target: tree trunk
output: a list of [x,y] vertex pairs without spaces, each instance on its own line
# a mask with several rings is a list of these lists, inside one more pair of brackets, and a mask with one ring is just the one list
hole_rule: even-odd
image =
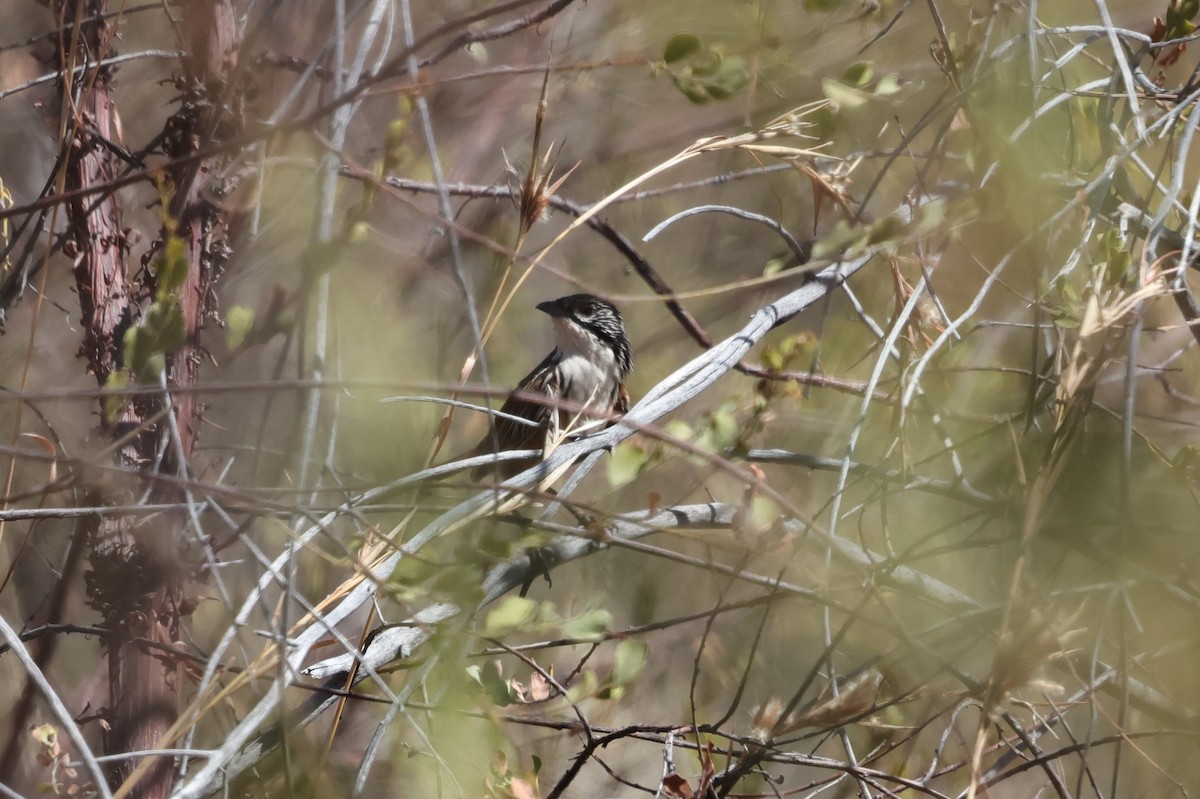
[[[70,240],[66,250],[73,258],[84,333],[82,353],[101,386],[110,384],[110,376],[128,374],[124,351],[126,331],[146,323],[146,302],[169,306],[183,318],[183,345],[162,352],[168,386],[194,386],[202,352],[198,337],[205,314],[212,309],[212,283],[225,261],[224,223],[220,211],[203,197],[214,165],[208,160],[167,166],[173,185],[168,213],[176,229],[164,229],[147,259],[164,250],[166,242],[175,237],[183,246],[187,274],[179,288],[156,286],[158,270],[133,270],[119,202],[113,193],[89,193],[68,205]],[[177,663],[152,643],[170,645],[178,640],[189,568],[183,547],[187,518],[181,511],[134,523],[126,518],[102,517],[92,529],[88,599],[103,615],[104,625],[120,634],[110,639],[108,655],[110,696],[107,715],[106,755],[155,749],[177,717],[179,685]],[[114,54],[115,29],[107,22],[78,23],[99,18],[107,9],[107,0],[61,0],[57,10],[64,44],[59,54],[62,73],[61,104],[66,155],[61,188],[70,191],[98,187],[115,177],[111,72],[96,62]],[[102,433],[111,440],[122,442],[114,458],[126,470],[123,478],[107,482],[98,502],[129,502],[148,494],[151,503],[178,502],[185,497],[175,478],[186,479],[199,421],[199,405],[192,394],[181,394],[170,405],[178,438],[161,416],[165,398],[149,392],[117,409],[102,408]],[[236,63],[233,12],[229,3],[194,0],[183,5],[182,29],[189,32],[182,106],[167,122],[163,150],[173,158],[190,155],[239,122],[228,80]],[[130,797],[168,797],[173,785],[172,759],[160,758],[139,776]],[[143,759],[116,760],[109,773],[114,787],[124,782]],[[152,473],[158,477],[147,486],[144,478]],[[133,282],[131,275],[145,276],[145,282]]]

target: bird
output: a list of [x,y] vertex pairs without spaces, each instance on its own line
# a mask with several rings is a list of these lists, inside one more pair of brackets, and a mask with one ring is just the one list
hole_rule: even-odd
[[[628,411],[630,402],[626,381],[632,369],[632,354],[622,315],[612,303],[590,294],[581,293],[539,303],[535,308],[551,317],[555,334],[555,347],[511,392],[500,409],[500,413],[531,421],[533,425],[522,424],[502,416],[494,417],[494,429],[470,452],[475,455],[510,450],[544,449],[548,438],[556,439],[565,433],[578,434],[609,423],[611,417]],[[492,462],[476,467],[471,476],[477,480],[490,472],[506,479],[532,466],[539,458]]]

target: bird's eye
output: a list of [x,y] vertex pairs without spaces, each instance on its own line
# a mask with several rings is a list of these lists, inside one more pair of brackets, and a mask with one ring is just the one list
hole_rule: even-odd
[[582,321],[588,321],[594,319],[596,315],[596,309],[592,307],[587,307],[579,310],[577,314],[578,318]]

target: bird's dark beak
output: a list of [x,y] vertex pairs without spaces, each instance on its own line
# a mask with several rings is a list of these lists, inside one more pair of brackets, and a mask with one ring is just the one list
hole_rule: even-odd
[[551,300],[539,303],[536,308],[541,311],[552,317],[560,318],[569,316],[567,309],[557,300]]

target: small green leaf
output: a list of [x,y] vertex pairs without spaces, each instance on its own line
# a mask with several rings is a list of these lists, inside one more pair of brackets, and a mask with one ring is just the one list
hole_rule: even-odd
[[523,597],[507,597],[496,608],[488,613],[485,625],[486,634],[493,636],[528,625],[537,619],[539,605],[536,601]]
[[721,66],[723,58],[722,54],[718,50],[710,49],[695,59],[694,58],[688,70],[689,75],[705,78],[716,75]]
[[255,312],[247,306],[238,305],[230,308],[225,317],[226,327],[227,346],[232,351],[236,350],[242,346],[253,327],[255,319]]
[[1189,444],[1181,449],[1176,455],[1172,461],[1172,466],[1177,469],[1188,469],[1200,464],[1200,446],[1193,444]]
[[764,267],[762,274],[765,277],[774,277],[782,272],[786,263],[788,263],[788,259],[782,256],[778,256],[770,259]]
[[903,86],[903,82],[900,76],[894,72],[885,76],[878,81],[875,87],[874,92],[876,96],[883,97],[891,96],[900,92]]
[[185,282],[188,271],[185,242],[180,238],[172,235],[168,237],[162,252],[158,260],[155,273],[156,283],[156,299],[162,300],[171,296]]
[[866,240],[867,232],[862,227],[852,226],[844,220],[839,220],[828,234],[814,245],[812,257],[818,260],[827,258],[836,254],[843,249],[849,250],[854,246],[859,246]]
[[844,71],[841,77],[841,81],[848,85],[861,88],[867,85],[872,79],[874,75],[874,67],[872,63],[868,61],[860,61],[852,65]]
[[157,383],[166,366],[165,356],[160,350],[149,354],[142,363],[140,369],[135,374],[139,382],[144,384]]
[[140,327],[132,327],[125,331],[123,339],[123,361],[138,382],[152,383],[157,381],[159,359],[154,358],[156,351],[153,334]]
[[124,334],[122,344],[122,356],[124,364],[130,368],[135,368],[146,357],[142,351],[145,345],[141,329],[137,327],[129,327]]
[[594,609],[564,623],[562,627],[563,635],[574,640],[589,641],[601,640],[611,627],[613,617],[609,611],[602,609]]
[[736,56],[731,56],[721,60],[717,70],[708,83],[707,90],[709,95],[715,100],[725,100],[749,83],[749,74],[744,59]]
[[698,81],[690,77],[672,75],[672,81],[676,88],[687,97],[688,100],[697,105],[702,105],[712,101],[704,85]]
[[[102,405],[105,424],[113,424],[120,412],[129,401],[129,397],[120,395],[114,396],[104,396]],[[118,369],[109,373],[105,383],[105,389],[112,390],[119,390],[129,387],[131,380],[130,372],[126,369]]]
[[748,524],[752,530],[763,531],[771,529],[780,516],[778,505],[772,500],[766,497],[754,496],[750,503]]
[[668,64],[677,62],[685,59],[700,51],[703,45],[699,37],[689,33],[680,33],[671,37],[664,48],[663,59]]
[[874,245],[894,240],[900,237],[905,231],[905,223],[896,216],[887,216],[872,224],[867,239],[867,245]]
[[945,200],[933,200],[921,206],[911,227],[914,234],[919,235],[925,235],[940,227],[945,220],[946,214]]
[[1132,254],[1127,251],[1117,251],[1110,254],[1107,263],[1107,268],[1104,273],[1104,282],[1107,287],[1113,287],[1122,285],[1124,281],[1130,274],[1133,264]]
[[470,42],[464,49],[469,56],[478,63],[482,65],[487,65],[490,60],[490,56],[489,51],[484,43],[480,42]]
[[607,475],[610,486],[619,487],[631,482],[638,476],[650,457],[648,453],[641,445],[627,441],[620,444],[613,452],[607,463]]
[[388,125],[385,137],[385,147],[389,149],[395,148],[401,146],[408,130],[408,121],[404,118],[398,118],[392,120]]
[[625,639],[618,643],[615,651],[612,681],[614,685],[623,686],[630,684],[643,670],[647,661],[647,647],[644,642],[632,639]]
[[687,422],[677,419],[671,419],[664,427],[664,431],[668,436],[685,441],[689,441],[694,437],[694,432],[692,428]]
[[174,353],[182,346],[186,338],[186,327],[180,307],[173,299],[153,302],[147,311],[142,327],[153,337],[154,350],[165,353]]
[[577,702],[594,694],[598,686],[598,681],[594,673],[590,670],[585,670],[581,674],[572,684],[568,689],[567,694],[569,702]]
[[467,674],[487,695],[497,706],[504,707],[513,703],[517,698],[510,684],[501,675],[498,667],[493,660],[482,665],[474,664],[466,668]]
[[784,362],[784,358],[782,354],[777,348],[767,346],[762,353],[760,360],[761,364],[770,371],[777,372],[783,369]]
[[723,410],[719,410],[712,415],[712,432],[715,451],[723,451],[734,442],[739,433],[737,421],[732,413]]
[[822,90],[826,98],[836,104],[840,110],[852,110],[863,106],[870,100],[869,95],[857,89],[835,80],[829,78],[822,80]]

